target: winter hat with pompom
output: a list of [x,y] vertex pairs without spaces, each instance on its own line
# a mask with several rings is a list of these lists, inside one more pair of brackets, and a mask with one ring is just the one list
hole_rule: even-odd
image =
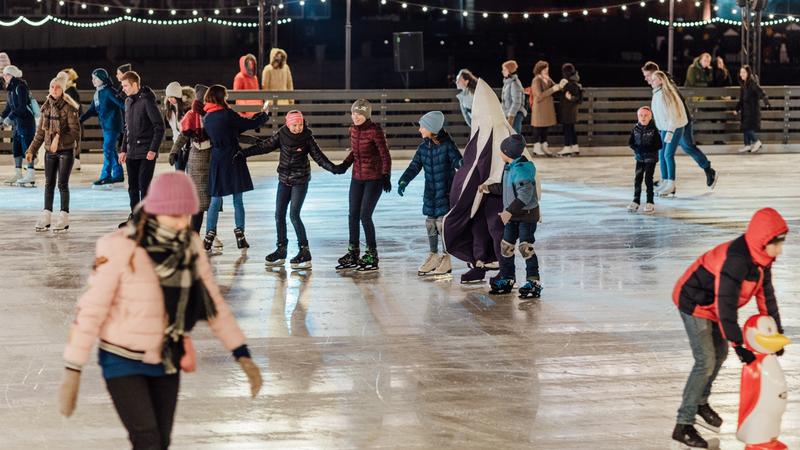
[[176,216],[197,214],[199,207],[199,198],[194,183],[188,175],[181,171],[170,171],[157,176],[150,185],[147,196],[143,201],[145,213],[156,215],[167,215]]

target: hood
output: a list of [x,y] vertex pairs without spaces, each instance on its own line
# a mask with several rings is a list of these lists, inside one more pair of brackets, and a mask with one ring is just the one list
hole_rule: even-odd
[[768,266],[775,260],[765,252],[765,247],[769,241],[780,235],[784,234],[788,232],[788,225],[782,216],[775,210],[771,208],[764,208],[759,210],[754,214],[749,223],[745,235],[745,239],[752,258],[757,265],[764,267]]
[[576,71],[575,73],[571,75],[566,78],[569,81],[575,81],[573,82],[579,83],[580,81],[580,77],[578,72]]
[[76,109],[79,109],[79,104],[72,97],[65,93],[64,93],[60,99],[56,99],[49,95],[48,94],[47,101],[55,107],[61,109],[65,103],[71,106]]
[[270,63],[272,62],[276,55],[281,54],[283,55],[284,64],[288,62],[288,56],[284,49],[276,48],[272,48],[269,57]]
[[92,75],[101,80],[105,86],[111,86],[112,84],[107,71],[104,69],[95,69],[92,73]]
[[[181,106],[181,110],[185,112],[190,109],[195,99],[195,92],[194,88],[187,86],[181,86],[181,95],[180,100]],[[168,109],[173,106],[169,103],[168,97],[164,96],[163,103],[165,109]]]
[[139,92],[132,97],[136,99],[149,99],[155,102],[156,98],[155,92],[147,86],[141,86]]
[[[257,61],[255,56],[251,54],[247,54],[240,57],[239,62],[239,72],[244,76],[251,77],[255,77],[255,71],[257,68]],[[253,65],[253,73],[248,73],[245,66],[245,62],[249,59],[252,60],[254,64]]]

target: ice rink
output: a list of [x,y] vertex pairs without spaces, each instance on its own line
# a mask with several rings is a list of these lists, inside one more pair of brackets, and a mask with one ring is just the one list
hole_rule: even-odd
[[[629,215],[624,208],[632,198],[633,156],[535,160],[543,179],[542,216],[536,243],[545,288],[541,300],[522,302],[513,295],[488,297],[486,285],[461,286],[457,279],[467,266],[454,260],[454,280],[422,279],[415,274],[428,249],[421,203],[422,175],[412,182],[404,197],[384,193],[376,212],[381,268],[377,274],[338,274],[333,268],[347,246],[347,191],[350,177],[314,172],[303,212],[313,256],[314,270],[304,274],[266,271],[262,259],[274,249],[275,164],[266,162],[250,164],[257,190],[245,194],[247,236],[252,246],[245,256],[234,247],[232,203],[227,199],[218,230],[226,250],[211,260],[264,377],[264,388],[255,400],[249,399],[247,381],[230,355],[201,323],[193,333],[200,355],[198,372],[183,375],[172,448],[179,449],[615,449],[668,449],[683,386],[692,363],[687,338],[670,294],[677,278],[699,254],[742,233],[752,213],[760,207],[773,206],[788,219],[791,230],[783,255],[774,267],[774,283],[787,336],[800,340],[800,286],[795,275],[800,267],[800,155],[712,155],[721,180],[713,194],[706,191],[704,174],[685,155],[678,158],[677,199],[657,199],[655,216]],[[126,190],[92,191],[89,187],[100,167],[88,164],[72,178],[71,232],[58,236],[32,230],[43,199],[42,189],[0,187],[0,233],[2,292],[0,308],[0,449],[127,449],[127,435],[115,413],[95,359],[84,368],[77,410],[70,420],[57,413],[57,390],[63,370],[62,352],[73,311],[91,267],[95,240],[128,216]],[[710,401],[726,421],[719,436],[721,449],[743,449],[735,437],[741,364],[731,350]],[[789,405],[783,420],[783,440],[791,448],[800,448],[800,346],[790,345],[781,361],[789,384]],[[393,181],[398,179],[408,161],[395,161]],[[740,323],[755,310],[754,301],[740,312]],[[297,250],[290,225],[290,257]],[[0,179],[10,174],[9,165],[2,166]]]

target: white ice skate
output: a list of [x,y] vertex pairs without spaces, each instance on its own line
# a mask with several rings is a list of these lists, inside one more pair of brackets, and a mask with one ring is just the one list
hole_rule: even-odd
[[81,169],[81,164],[80,159],[75,159],[74,162],[73,166],[73,170],[78,171],[82,170]]
[[652,214],[655,212],[655,208],[653,203],[646,203],[646,204],[642,212],[644,214]]
[[762,147],[763,143],[759,140],[754,143],[753,143],[750,151],[752,152],[750,153],[755,153],[759,151]]
[[561,157],[572,156],[578,155],[579,151],[578,152],[578,147],[577,145],[574,145],[570,146],[565,146],[562,150],[557,153],[557,156]]
[[431,252],[428,256],[424,262],[418,269],[418,276],[424,276],[433,274],[433,272],[439,264],[441,260],[440,256],[436,253]]
[[69,227],[69,214],[64,211],[60,211],[55,224],[53,227],[53,232],[57,234],[60,233],[64,233],[68,231]]
[[664,197],[675,196],[676,190],[675,180],[665,180],[663,183],[664,187],[658,191],[658,197]]
[[21,168],[16,168],[14,174],[10,177],[5,180],[5,184],[10,185],[16,185],[16,183],[23,177],[23,173]]
[[16,182],[17,186],[26,187],[35,187],[35,172],[33,168],[28,168],[23,176]]
[[627,211],[630,213],[637,213],[640,206],[640,204],[635,202],[631,202],[627,207]]
[[45,157],[46,153],[44,145],[42,145],[37,152],[34,164],[34,170],[41,171],[45,170]]
[[750,145],[745,145],[745,146],[739,149],[738,152],[739,153],[744,154],[742,153],[747,153],[751,152],[752,148]]
[[549,146],[548,142],[545,142],[541,144],[542,146],[542,150],[546,155],[551,157],[556,155],[549,150]]
[[533,154],[537,156],[548,156],[548,154],[543,151],[541,143],[534,143],[533,148]]
[[432,275],[438,277],[442,277],[451,276],[452,272],[451,258],[448,253],[443,254],[439,263],[437,267],[433,270]]
[[35,232],[40,232],[49,231],[51,224],[51,211],[43,210],[39,218],[36,223],[35,228]]

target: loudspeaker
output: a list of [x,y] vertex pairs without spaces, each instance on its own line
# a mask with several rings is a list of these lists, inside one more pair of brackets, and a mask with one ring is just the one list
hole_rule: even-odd
[[399,72],[403,72],[424,71],[423,32],[401,32],[399,33],[393,33],[393,42],[395,70]]

